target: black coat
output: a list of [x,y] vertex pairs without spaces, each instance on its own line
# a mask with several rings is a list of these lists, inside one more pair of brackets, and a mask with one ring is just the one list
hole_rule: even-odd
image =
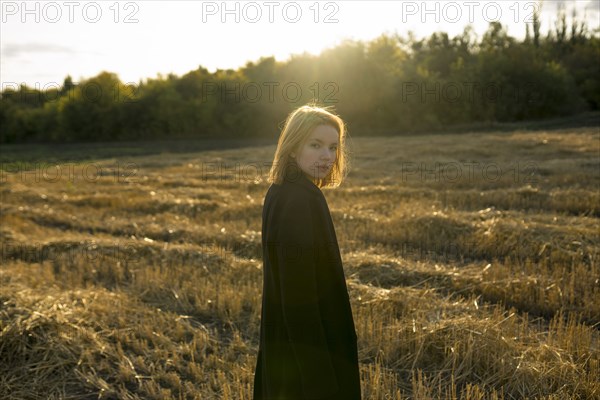
[[327,202],[321,190],[297,169],[297,174],[288,174],[282,184],[272,184],[266,193],[262,216],[263,283],[260,342],[254,379],[254,400],[284,400],[319,399],[353,400],[361,399],[360,380],[357,349],[357,338],[336,235]]

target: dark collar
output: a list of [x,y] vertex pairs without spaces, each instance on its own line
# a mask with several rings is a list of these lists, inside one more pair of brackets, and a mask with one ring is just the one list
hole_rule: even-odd
[[317,193],[321,193],[321,189],[301,170],[295,162],[291,162],[285,170],[284,177],[283,176],[284,183],[288,183],[303,186],[309,190]]

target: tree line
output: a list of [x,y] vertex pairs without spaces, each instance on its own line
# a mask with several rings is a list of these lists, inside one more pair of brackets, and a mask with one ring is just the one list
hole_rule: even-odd
[[323,105],[334,105],[354,136],[389,135],[444,129],[449,126],[477,123],[506,122],[570,115],[600,108],[600,31],[592,31],[573,14],[569,25],[563,9],[553,29],[541,36],[538,15],[534,14],[532,27],[521,41],[509,36],[504,26],[493,21],[479,41],[470,25],[452,39],[442,31],[417,41],[411,31],[406,38],[397,34],[384,34],[369,42],[347,40],[316,55],[298,54],[281,63],[267,56],[238,69],[218,70],[212,73],[202,66],[179,77],[173,74],[131,83],[121,82],[117,74],[106,71],[76,84],[69,75],[62,84],[44,88],[6,87],[0,94],[0,143],[41,142],[75,142],[191,138],[259,138],[276,137],[286,115],[297,106],[313,101]]

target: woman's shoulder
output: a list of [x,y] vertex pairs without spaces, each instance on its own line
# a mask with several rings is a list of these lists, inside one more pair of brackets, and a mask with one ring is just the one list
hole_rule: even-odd
[[[272,183],[267,192],[265,199],[265,207],[274,208],[283,212],[303,212],[315,209],[321,204],[321,200],[322,194],[319,188],[315,186],[315,191],[306,185],[295,182],[288,182],[280,184]],[[310,181],[309,184],[313,185]]]
[[272,184],[267,193],[266,198],[268,200],[274,201],[281,204],[293,202],[294,203],[310,202],[315,200],[315,194],[304,188],[285,183],[283,184]]
[[321,197],[322,193],[321,189],[303,174],[298,174],[294,176],[287,176],[279,183],[272,183],[269,189],[269,191],[275,192],[284,195],[295,195],[307,197]]

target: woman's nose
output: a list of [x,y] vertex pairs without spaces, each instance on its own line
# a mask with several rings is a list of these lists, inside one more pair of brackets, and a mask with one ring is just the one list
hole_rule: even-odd
[[335,157],[336,152],[335,150],[325,149],[322,155],[322,158],[327,160],[331,159]]

